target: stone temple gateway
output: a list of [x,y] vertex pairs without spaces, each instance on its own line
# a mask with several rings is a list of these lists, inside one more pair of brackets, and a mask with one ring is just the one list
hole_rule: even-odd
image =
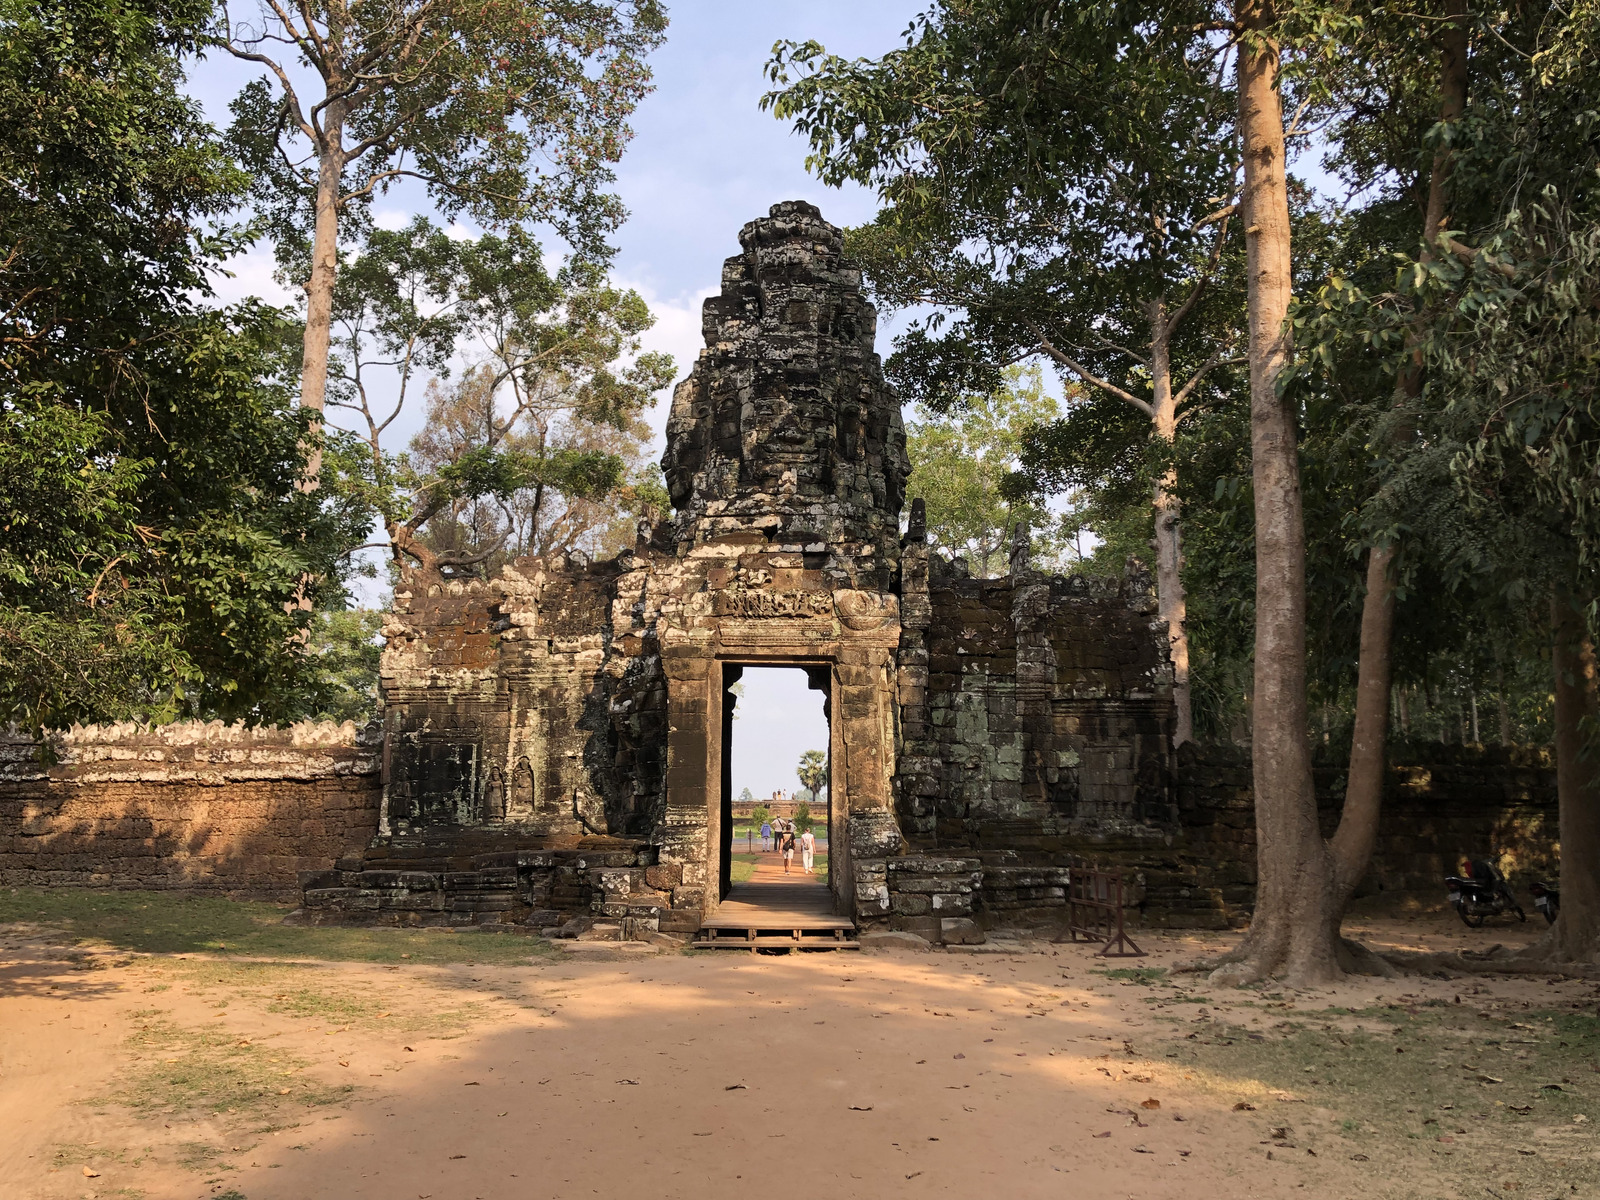
[[1071,855],[1162,845],[1175,829],[1169,664],[1148,578],[1136,569],[1119,583],[1035,573],[1019,541],[1006,578],[977,580],[928,550],[918,501],[903,526],[908,465],[899,405],[874,350],[875,316],[835,229],[811,205],[790,201],[745,226],[703,316],[705,350],[672,399],[663,465],[675,515],[639,526],[634,547],[610,561],[518,559],[487,583],[412,574],[398,591],[383,654],[383,796],[378,830],[363,856],[303,880],[307,919],[459,924],[509,921],[617,937],[694,933],[728,893],[732,827],[728,770],[734,683],[750,664],[800,666],[823,697],[830,728],[830,883],[838,911],[862,926],[890,924],[937,940],[951,928],[1048,921],[1064,903],[1064,869]]

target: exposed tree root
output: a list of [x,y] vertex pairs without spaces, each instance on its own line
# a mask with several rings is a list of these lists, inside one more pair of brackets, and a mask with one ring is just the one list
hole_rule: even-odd
[[1441,970],[1483,975],[1502,974],[1554,975],[1600,981],[1600,965],[1569,961],[1559,961],[1549,957],[1502,952],[1498,946],[1480,954],[1465,952],[1427,952],[1393,951],[1383,953],[1380,957],[1388,963],[1404,970],[1418,973]]
[[1169,968],[1169,974],[1204,973],[1209,975],[1222,967],[1243,961],[1252,955],[1247,941],[1233,949],[1212,957],[1175,965]]
[[1337,946],[1337,957],[1340,968],[1348,974],[1394,978],[1399,973],[1384,957],[1364,944],[1349,938],[1340,937]]
[[[1209,982],[1221,986],[1239,987],[1276,977],[1286,966],[1281,961],[1276,970],[1264,970],[1256,955],[1248,945],[1243,944],[1231,951],[1206,959],[1176,965],[1169,970],[1171,974],[1205,973]],[[1396,975],[1395,968],[1381,956],[1360,942],[1340,937],[1337,949],[1338,966],[1346,974],[1392,978]]]

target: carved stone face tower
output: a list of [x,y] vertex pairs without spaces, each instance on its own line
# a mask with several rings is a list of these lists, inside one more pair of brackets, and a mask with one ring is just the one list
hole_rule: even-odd
[[908,465],[898,400],[884,380],[874,341],[877,313],[861,296],[861,271],[844,259],[842,234],[810,204],[793,200],[772,206],[769,216],[747,223],[738,235],[744,252],[724,262],[721,294],[706,301],[702,318],[706,345],[691,375],[675,389],[663,465],[682,543],[697,544],[755,532],[769,541],[850,556],[895,555]]

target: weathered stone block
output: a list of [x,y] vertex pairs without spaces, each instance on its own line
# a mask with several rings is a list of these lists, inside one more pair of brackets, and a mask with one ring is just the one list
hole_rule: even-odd
[[966,917],[945,917],[940,920],[940,940],[947,945],[966,945],[983,944],[986,940],[984,932],[976,922]]

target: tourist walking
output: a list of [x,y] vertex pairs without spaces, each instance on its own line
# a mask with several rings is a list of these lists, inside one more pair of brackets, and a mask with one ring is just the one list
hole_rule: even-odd
[[795,837],[792,831],[786,831],[783,835],[781,845],[784,868],[784,874],[790,873],[790,865],[794,856],[795,844]]
[[765,852],[771,848],[771,841],[773,834],[773,827],[770,821],[762,824],[760,830],[760,834],[763,840],[763,851]]
[[805,873],[809,874],[813,873],[814,856],[816,839],[811,829],[807,829],[800,837],[800,842],[802,858],[802,865]]

